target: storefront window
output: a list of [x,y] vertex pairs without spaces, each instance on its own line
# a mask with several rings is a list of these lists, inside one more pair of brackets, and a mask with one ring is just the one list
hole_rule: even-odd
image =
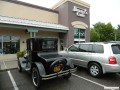
[[4,53],[3,52],[2,47],[2,37],[0,35],[0,54]]
[[85,38],[85,30],[84,29],[80,29],[80,38]]
[[74,31],[74,38],[78,39],[79,38],[85,38],[85,29],[83,29],[75,28]]
[[18,36],[0,36],[0,44],[1,54],[15,54],[16,52],[20,50],[20,37]]
[[79,38],[79,29],[74,29],[74,38]]
[[78,42],[84,41],[85,43],[85,29],[75,28],[74,31],[74,43],[80,43]]

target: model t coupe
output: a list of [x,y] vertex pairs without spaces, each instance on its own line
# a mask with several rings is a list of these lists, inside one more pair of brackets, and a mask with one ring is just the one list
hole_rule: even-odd
[[31,73],[33,85],[37,88],[39,88],[42,81],[42,80],[46,80],[54,78],[60,77],[60,76],[66,79],[69,79],[71,77],[71,73],[76,71],[76,67],[75,69],[74,66],[71,62],[71,60],[64,57],[58,54],[58,47],[57,43],[58,45],[58,40],[55,38],[29,38],[29,40],[28,38],[26,42],[27,44],[27,55],[23,57],[18,57],[18,68],[19,72],[25,71],[29,71]]

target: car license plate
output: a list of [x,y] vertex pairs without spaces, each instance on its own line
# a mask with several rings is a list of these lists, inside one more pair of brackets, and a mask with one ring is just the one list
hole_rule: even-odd
[[61,67],[62,66],[55,66],[54,68],[54,72],[60,71]]

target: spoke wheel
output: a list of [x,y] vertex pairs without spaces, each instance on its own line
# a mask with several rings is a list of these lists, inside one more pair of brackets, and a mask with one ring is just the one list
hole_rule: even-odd
[[95,76],[99,74],[99,70],[97,66],[91,66],[90,69],[90,73]]
[[91,63],[89,66],[89,72],[91,76],[96,77],[100,77],[102,74],[102,69],[100,65],[96,63]]
[[38,69],[35,67],[32,69],[32,76],[33,86],[34,84],[35,88],[39,88],[41,83],[41,77],[40,77]]

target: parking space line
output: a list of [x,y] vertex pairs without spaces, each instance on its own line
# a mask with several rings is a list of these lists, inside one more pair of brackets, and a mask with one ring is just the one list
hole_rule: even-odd
[[[15,81],[10,71],[7,71],[9,76],[14,88],[14,90],[19,90]],[[4,61],[3,61],[5,68],[6,70],[7,68],[7,67]]]
[[106,86],[101,84],[94,81],[88,79],[75,74],[71,74],[77,77],[85,80],[95,84],[102,87],[108,87]]
[[14,88],[14,90],[19,90],[13,77],[10,71],[7,71],[12,83]]

